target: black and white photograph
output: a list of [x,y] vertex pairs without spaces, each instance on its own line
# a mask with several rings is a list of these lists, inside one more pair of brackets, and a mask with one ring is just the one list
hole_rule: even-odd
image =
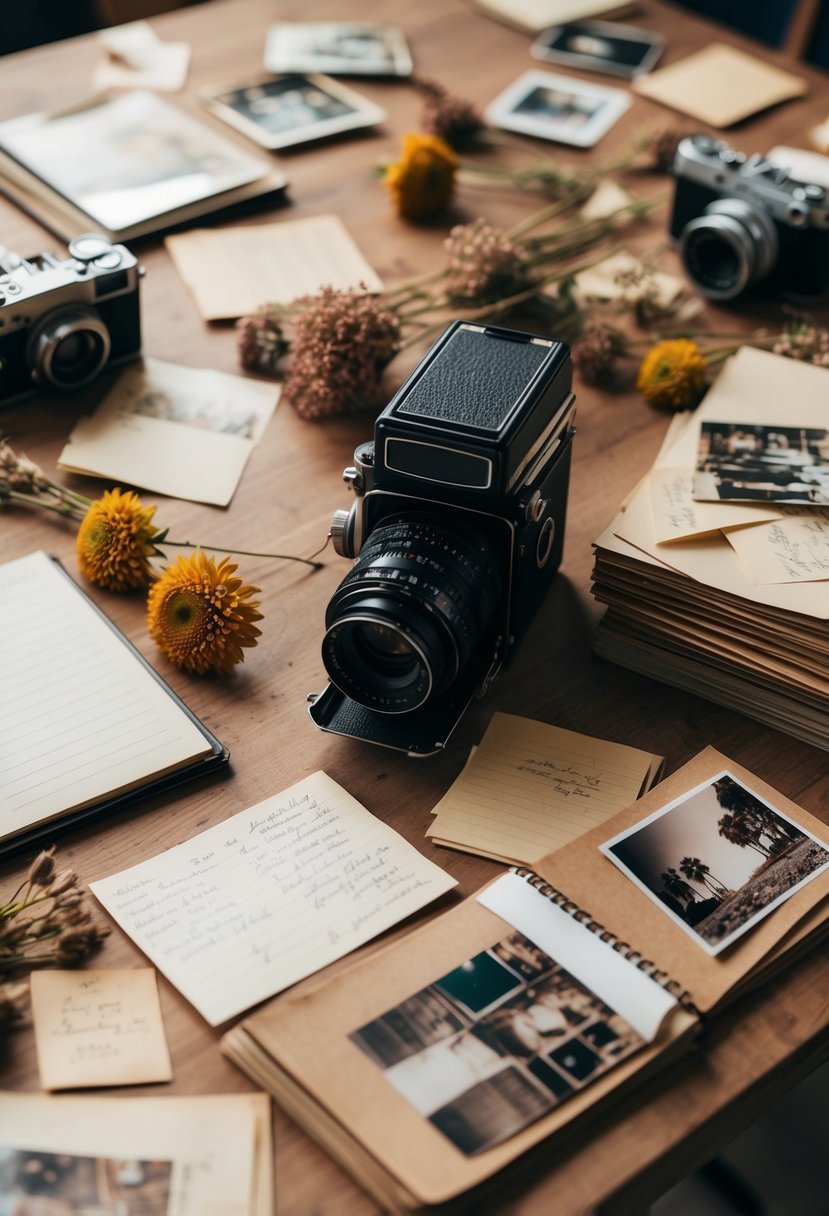
[[0,1216],[116,1216],[167,1216],[171,1195],[172,1162],[165,1161],[123,1160],[5,1147],[0,1147]]
[[567,66],[629,78],[646,73],[653,68],[664,50],[664,38],[652,31],[615,22],[593,21],[574,21],[543,31],[531,47],[532,53],[538,59]]
[[280,149],[378,124],[384,120],[385,112],[347,87],[327,77],[307,74],[291,74],[226,86],[203,93],[202,98],[209,110],[268,149]]
[[719,954],[829,866],[829,848],[727,773],[723,773],[676,799],[624,833],[604,843],[600,850],[710,955]]
[[775,425],[771,426],[702,421],[693,496],[696,501],[749,501],[791,503],[821,506],[829,505],[829,431],[824,429]]
[[273,73],[310,72],[344,75],[390,77],[406,77],[412,73],[412,59],[404,33],[395,27],[365,22],[344,21],[340,22],[287,22],[271,26],[267,33],[265,49],[265,67]]
[[518,78],[487,107],[486,117],[493,125],[556,142],[586,147],[594,145],[628,108],[632,102],[629,94],[623,90],[585,83],[543,71],[529,71]]
[[645,1043],[638,1033],[619,1015],[526,937],[516,932],[467,961],[350,1035],[350,1039],[383,1070],[389,1083],[462,1152],[471,1156],[507,1139],[587,1085]]

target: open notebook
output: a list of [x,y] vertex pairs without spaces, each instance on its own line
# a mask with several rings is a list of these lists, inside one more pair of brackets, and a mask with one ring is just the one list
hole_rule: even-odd
[[0,670],[3,676],[3,695],[0,707],[0,853],[17,848],[49,833],[57,821],[75,820],[113,807],[138,794],[157,790],[227,763],[227,752],[57,562],[41,551],[0,566]]

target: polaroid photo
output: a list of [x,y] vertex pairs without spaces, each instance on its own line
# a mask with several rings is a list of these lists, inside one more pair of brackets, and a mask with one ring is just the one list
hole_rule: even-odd
[[515,931],[352,1033],[349,1040],[382,1069],[391,1086],[463,1153],[471,1156],[497,1145],[562,1103],[645,1044],[643,1038],[627,1021],[523,934]]
[[631,828],[599,846],[602,852],[709,955],[718,955],[829,866],[829,849],[725,770],[712,779],[688,791]]
[[531,47],[532,54],[539,59],[572,67],[629,78],[646,73],[654,67],[664,50],[665,40],[661,35],[639,27],[600,21],[575,21],[543,31]]
[[0,1194],[5,1198],[0,1211],[21,1214],[47,1213],[166,1212],[175,1194],[172,1161],[120,1160],[100,1156],[92,1157],[0,1145]]
[[542,71],[529,71],[516,80],[487,107],[486,118],[495,126],[553,141],[581,147],[592,147],[631,105],[631,97],[623,90],[589,84]]
[[272,25],[267,32],[264,58],[265,68],[274,73],[325,73],[335,75],[406,77],[412,73],[412,59],[405,36],[398,28],[366,22],[343,21],[339,22],[291,22]]
[[201,95],[203,103],[220,118],[268,149],[280,149],[378,124],[386,118],[384,111],[347,87],[325,76],[309,74],[288,74],[209,90]]
[[711,421],[702,421],[692,495],[695,501],[743,501],[804,504],[824,507],[829,505],[829,431],[824,429],[781,425],[758,425]]

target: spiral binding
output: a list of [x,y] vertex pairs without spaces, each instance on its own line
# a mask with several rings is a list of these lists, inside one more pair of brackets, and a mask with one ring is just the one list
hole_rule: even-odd
[[629,961],[672,995],[684,1008],[698,1016],[699,1011],[694,1004],[690,992],[682,987],[681,983],[671,978],[667,972],[658,968],[654,962],[643,957],[641,953],[604,926],[533,870],[527,867],[514,867],[512,872],[524,879],[540,893],[592,933]]

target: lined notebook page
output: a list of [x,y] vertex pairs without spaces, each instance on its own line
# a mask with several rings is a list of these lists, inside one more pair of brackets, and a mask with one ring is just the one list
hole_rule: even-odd
[[0,566],[0,666],[3,693],[0,703],[0,839],[65,812],[88,806],[210,753],[209,742],[163,686],[159,684],[47,554],[39,552]]
[[211,1025],[217,1025],[348,953],[457,885],[456,880],[422,856],[413,846],[373,815],[322,771],[150,860],[90,885],[91,889],[113,918]]
[[435,817],[426,834],[440,844],[514,863],[528,863],[562,846],[634,801],[652,784],[662,764],[661,758],[634,748],[585,736],[540,722],[496,712],[481,743],[449,791],[434,810]]

